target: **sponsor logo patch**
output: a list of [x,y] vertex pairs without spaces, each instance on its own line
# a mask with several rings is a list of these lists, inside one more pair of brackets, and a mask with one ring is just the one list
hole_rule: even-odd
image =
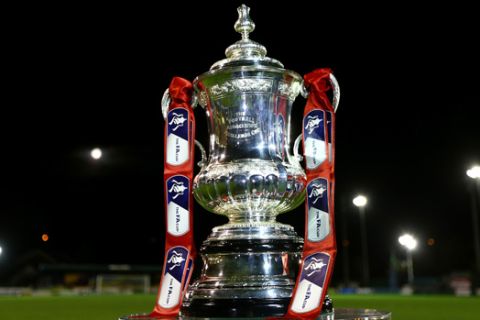
[[188,251],[186,248],[177,246],[170,249],[167,254],[167,260],[164,274],[160,290],[159,305],[164,308],[171,308],[179,304],[182,290],[181,283],[186,264],[186,260],[188,256]]
[[307,187],[308,205],[308,240],[316,242],[324,239],[330,232],[329,200],[328,197],[328,181],[323,178],[317,178],[309,183]]
[[319,307],[321,297],[327,273],[330,256],[325,253],[316,253],[309,256],[304,261],[302,273],[292,307],[292,311],[299,313],[303,313],[311,311]]
[[325,113],[321,110],[313,110],[307,114],[304,118],[303,122],[304,130],[304,151],[306,162],[307,169],[314,169],[320,166],[322,162],[326,159],[325,134]]
[[189,231],[189,207],[190,195],[189,190],[190,186],[190,182],[188,178],[180,175],[176,175],[169,178],[166,183],[167,197],[167,231],[174,236],[179,236],[184,234]]
[[185,163],[189,158],[189,153],[188,142],[189,138],[188,111],[182,108],[177,108],[169,111],[167,121],[168,121],[167,132],[167,163],[171,165],[179,165]]

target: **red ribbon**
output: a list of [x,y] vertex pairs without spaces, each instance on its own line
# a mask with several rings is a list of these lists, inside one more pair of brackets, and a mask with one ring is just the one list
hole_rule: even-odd
[[[196,255],[193,234],[193,198],[192,189],[194,164],[195,120],[191,103],[193,91],[193,86],[189,81],[179,77],[173,78],[169,87],[171,102],[169,106],[167,119],[165,126],[164,174],[166,231],[165,258],[161,281],[154,311],[148,316],[159,318],[177,316],[180,310],[183,298],[193,270],[193,262]],[[178,212],[185,210],[183,215]],[[188,207],[182,209],[182,205]]]
[[[287,313],[284,318],[309,319],[315,319],[320,315],[327,290],[332,275],[336,252],[336,245],[334,221],[334,189],[335,183],[334,179],[335,129],[335,112],[326,93],[330,90],[330,69],[325,68],[316,70],[303,76],[309,95],[304,112],[304,124],[302,129],[304,152],[304,156],[307,160],[306,170],[307,178],[307,186],[305,216],[305,234],[303,254],[300,269]],[[313,186],[312,191],[316,188],[317,194],[326,190],[328,214],[328,233],[319,240],[311,240],[316,236],[308,234],[313,228],[311,219],[309,222],[309,207],[314,200],[310,199],[313,195],[308,192],[309,186]],[[312,145],[306,143],[306,138],[309,134],[309,130],[319,124],[323,118],[324,152],[326,156],[323,161],[316,165],[314,163],[318,153],[309,149]],[[312,120],[314,124],[310,127],[305,125],[308,120]],[[325,188],[321,189],[320,181],[325,183]],[[320,297],[315,296],[315,287],[317,293],[321,291]],[[315,285],[315,279],[320,282]],[[311,160],[309,166],[308,156]],[[321,283],[321,289],[317,288]],[[318,299],[315,301],[309,299]]]

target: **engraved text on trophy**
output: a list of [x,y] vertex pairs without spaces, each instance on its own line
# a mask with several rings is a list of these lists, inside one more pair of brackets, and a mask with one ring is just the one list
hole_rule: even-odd
[[260,133],[260,129],[256,121],[255,117],[252,116],[244,112],[236,112],[232,117],[227,119],[228,123],[227,132],[227,137],[231,139],[242,140],[250,138]]

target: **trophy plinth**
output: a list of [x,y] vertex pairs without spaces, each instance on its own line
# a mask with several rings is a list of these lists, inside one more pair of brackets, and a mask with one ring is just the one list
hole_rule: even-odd
[[[204,265],[200,278],[191,285],[184,299],[182,315],[196,317],[211,315],[222,317],[281,316],[286,312],[291,296],[299,266],[303,241],[293,230],[290,226],[278,224],[250,227],[227,228],[221,227],[215,228],[212,234],[203,244],[201,248],[201,253]],[[269,235],[262,238],[247,238],[255,233]],[[226,236],[230,231],[235,233],[236,238]],[[275,238],[276,233],[279,237]]]

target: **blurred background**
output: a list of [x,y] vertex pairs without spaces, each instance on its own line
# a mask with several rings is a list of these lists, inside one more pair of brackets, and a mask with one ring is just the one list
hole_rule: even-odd
[[[0,295],[156,292],[164,254],[163,122],[160,100],[173,75],[192,80],[224,56],[224,49],[239,39],[233,28],[240,0],[219,2],[167,3],[154,7],[138,4],[87,4],[11,6],[7,8],[3,40],[2,149],[0,219]],[[332,286],[338,293],[439,293],[480,296],[479,188],[480,142],[480,73],[477,18],[473,9],[460,3],[420,7],[415,3],[388,4],[336,4],[300,1],[280,3],[246,1],[257,27],[250,37],[267,47],[268,55],[281,61],[287,68],[303,74],[320,67],[331,67],[343,91],[337,116],[336,213],[338,253]],[[195,235],[197,246],[207,237],[212,227],[227,222],[222,218],[195,206]],[[303,234],[303,206],[278,218]],[[296,99],[292,121],[292,138],[298,136],[305,99]],[[197,139],[207,146],[205,114],[197,109]]]

